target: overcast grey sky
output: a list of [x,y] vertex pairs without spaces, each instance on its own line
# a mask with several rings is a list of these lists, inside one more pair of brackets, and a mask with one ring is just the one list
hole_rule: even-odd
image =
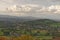
[[8,5],[19,4],[34,4],[45,5],[50,5],[54,4],[52,5],[59,4],[60,4],[60,0],[0,0],[0,4],[3,5]]
[[18,16],[31,16],[41,18],[46,18],[55,19],[59,19],[60,15],[60,0],[0,0],[0,15],[5,15]]

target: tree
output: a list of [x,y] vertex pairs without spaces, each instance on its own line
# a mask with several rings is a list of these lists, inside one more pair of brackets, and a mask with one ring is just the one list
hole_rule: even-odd
[[19,38],[21,40],[34,40],[34,38],[32,36],[28,35],[24,35]]
[[8,40],[8,38],[4,36],[0,36],[0,40]]

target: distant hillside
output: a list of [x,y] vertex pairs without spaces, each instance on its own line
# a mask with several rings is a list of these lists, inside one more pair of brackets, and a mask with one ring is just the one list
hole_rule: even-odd
[[[22,25],[25,24],[27,29],[28,28],[30,28],[28,27],[35,29],[33,28],[38,29],[44,29],[48,30],[51,29],[49,30],[56,29],[60,29],[60,22],[55,21],[47,19],[39,19],[39,20],[27,21],[22,23]],[[27,26],[28,25],[30,26]]]
[[25,29],[23,28],[30,29],[28,28],[33,29],[47,29],[50,30],[48,29],[52,30],[50,29],[55,28],[60,29],[60,22],[54,21],[55,20],[45,19],[36,19],[33,17],[22,17],[10,16],[5,16],[7,15],[3,16],[1,14],[0,19],[0,27],[5,28],[10,28],[14,29],[12,28],[19,29],[17,28],[21,29]]
[[25,23],[34,25],[32,24],[47,24],[58,23],[58,22],[53,20],[47,19],[40,19],[36,20],[28,21],[24,22]]
[[0,15],[0,21],[5,21],[16,22],[28,21],[35,20],[36,18],[28,16],[26,17],[19,16],[21,17],[16,16],[12,16],[6,15]]

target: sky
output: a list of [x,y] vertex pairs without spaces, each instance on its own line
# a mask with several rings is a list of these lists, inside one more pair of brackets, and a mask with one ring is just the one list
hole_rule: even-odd
[[60,0],[0,0],[0,15],[5,15],[18,16],[31,16],[39,18],[46,18],[55,19],[59,19],[60,15]]

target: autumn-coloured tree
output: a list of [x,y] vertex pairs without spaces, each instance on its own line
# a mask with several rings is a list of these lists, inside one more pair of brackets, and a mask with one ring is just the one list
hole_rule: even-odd
[[4,36],[0,36],[0,40],[8,40],[8,38]]
[[15,37],[17,38],[13,37],[9,39],[12,40],[19,40],[19,38]]
[[34,40],[34,38],[32,36],[28,35],[21,35],[23,36],[19,37],[19,40]]

